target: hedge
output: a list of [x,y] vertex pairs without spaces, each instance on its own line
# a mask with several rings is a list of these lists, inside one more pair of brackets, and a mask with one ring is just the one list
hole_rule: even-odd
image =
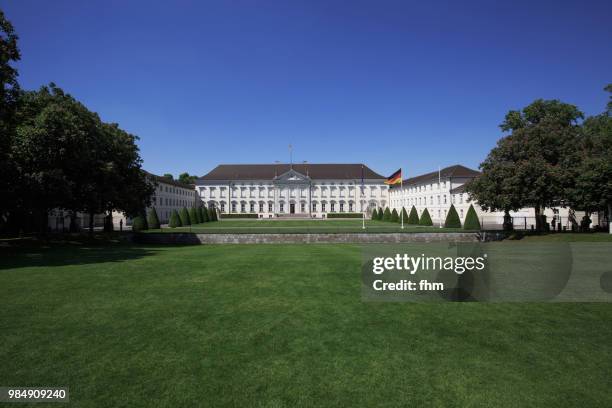
[[240,218],[250,218],[248,219],[258,218],[258,214],[254,213],[222,213],[221,216],[222,219],[229,218],[235,218],[233,219]]
[[406,210],[403,206],[402,209],[400,219],[400,223],[403,219],[404,224],[405,222],[406,224],[409,218]]
[[361,213],[327,213],[327,218],[363,218],[363,214]]
[[382,208],[379,208],[377,214],[377,219],[379,220],[383,220],[384,212]]
[[202,222],[206,222],[210,221],[208,216],[208,212],[206,208],[207,207],[200,207],[201,216],[202,220]]
[[389,208],[390,207],[387,207],[384,212],[383,215],[383,221],[391,221],[391,212]]
[[444,224],[445,228],[461,228],[461,222],[458,214],[454,206],[454,205],[451,204],[451,206],[449,210]]
[[189,214],[192,224],[198,224],[200,223],[197,210],[195,207],[191,207],[189,210]]
[[191,222],[187,208],[183,207],[179,212],[179,216],[181,221],[182,226],[187,226],[191,225]]
[[468,209],[464,223],[464,227],[463,228],[467,230],[480,230],[481,228],[480,222],[473,205],[470,205],[469,209]]
[[208,212],[209,221],[217,221],[217,214],[215,209],[214,208],[210,208],[209,207]]
[[415,207],[416,206],[412,206],[409,217],[408,216],[407,224],[414,225],[419,225],[419,218],[418,213]]
[[372,212],[371,216],[371,220],[378,220],[378,213],[376,207]]
[[393,209],[392,213],[391,214],[391,219],[389,219],[393,222],[400,222],[398,213],[396,209]]
[[433,222],[427,209],[426,207],[421,215],[419,222],[419,225],[424,226],[433,226]]
[[170,217],[169,223],[169,227],[172,228],[181,227],[182,225],[178,212],[175,210],[173,210]]
[[147,218],[149,228],[154,229],[159,229],[160,227],[160,223],[155,207],[152,207],[148,215],[148,220]]

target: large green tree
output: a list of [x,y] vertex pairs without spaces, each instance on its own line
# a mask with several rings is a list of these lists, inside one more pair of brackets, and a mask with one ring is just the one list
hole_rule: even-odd
[[536,217],[536,229],[543,230],[542,214],[545,207],[562,204],[565,189],[572,183],[571,174],[567,172],[567,162],[572,160],[577,139],[580,133],[578,122],[583,116],[576,106],[564,103],[557,100],[544,100],[538,99],[520,111],[510,111],[500,126],[502,130],[512,132],[509,136],[503,137],[481,165],[482,175],[466,187],[469,194],[485,209],[508,211],[522,207],[533,207]]
[[185,172],[179,175],[178,181],[184,184],[194,184],[197,178],[197,176],[195,175],[189,175],[189,173]]

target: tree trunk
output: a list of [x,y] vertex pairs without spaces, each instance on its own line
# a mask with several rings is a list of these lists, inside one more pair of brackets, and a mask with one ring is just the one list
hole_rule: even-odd
[[89,234],[92,235],[94,231],[94,216],[93,212],[90,212],[89,215]]
[[612,203],[608,203],[608,222],[609,234],[612,234]]
[[537,232],[541,232],[543,228],[542,224],[541,213],[541,209],[539,205],[537,205],[534,207],[535,219],[535,228]]

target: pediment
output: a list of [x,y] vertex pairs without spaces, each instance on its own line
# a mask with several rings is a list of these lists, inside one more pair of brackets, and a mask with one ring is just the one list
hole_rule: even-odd
[[307,176],[294,170],[295,169],[290,169],[290,170],[280,175],[275,178],[275,181],[285,182],[291,182],[310,181],[310,178]]

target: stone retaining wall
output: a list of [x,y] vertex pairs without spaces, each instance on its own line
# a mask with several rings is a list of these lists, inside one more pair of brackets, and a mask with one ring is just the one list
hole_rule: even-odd
[[[480,233],[458,232],[456,233],[360,233],[332,234],[318,233],[296,234],[208,234],[182,233],[147,233],[134,235],[135,241],[142,243],[169,244],[288,244],[311,243],[391,243],[414,242],[476,242],[482,239]],[[493,236],[486,236],[487,240],[496,238]]]

